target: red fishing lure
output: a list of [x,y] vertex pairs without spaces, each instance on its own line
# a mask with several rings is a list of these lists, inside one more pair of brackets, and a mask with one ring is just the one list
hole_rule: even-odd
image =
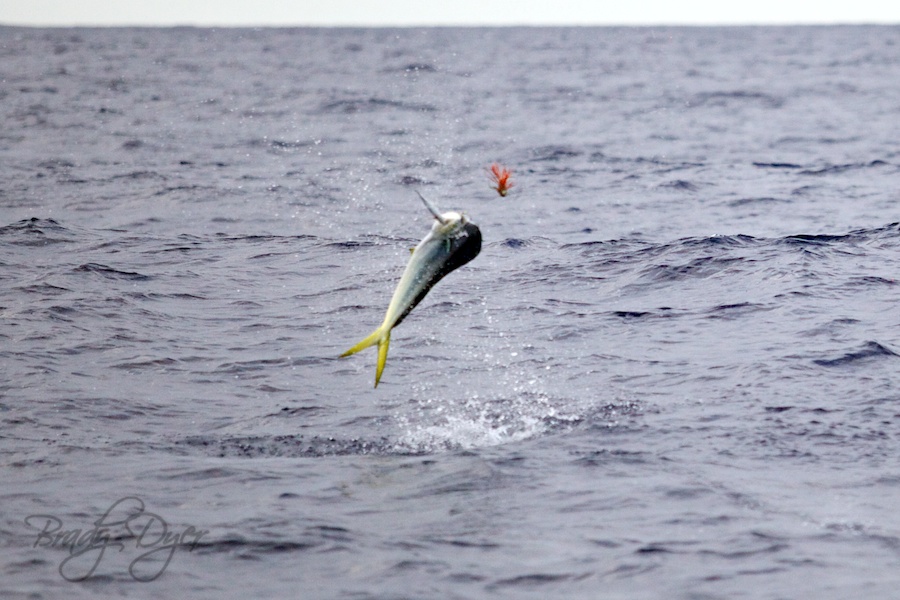
[[501,197],[505,197],[507,194],[509,189],[514,185],[510,180],[512,173],[510,170],[496,163],[493,163],[490,168],[491,179],[496,185],[491,188],[495,189]]

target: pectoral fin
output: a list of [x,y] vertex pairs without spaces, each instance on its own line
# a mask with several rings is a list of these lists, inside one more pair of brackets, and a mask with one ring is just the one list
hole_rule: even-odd
[[339,356],[346,357],[361,351],[373,345],[378,344],[378,355],[376,371],[375,386],[376,388],[380,380],[386,363],[390,341],[390,329],[385,330],[383,325],[347,351]]

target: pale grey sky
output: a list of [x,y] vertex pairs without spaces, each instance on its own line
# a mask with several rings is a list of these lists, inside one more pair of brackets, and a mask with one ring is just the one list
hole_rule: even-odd
[[209,26],[268,25],[470,25],[559,24],[563,25],[618,24],[739,24],[900,23],[900,3],[896,0],[862,0],[848,1],[826,0],[746,0],[735,2],[722,0],[335,0],[0,0],[0,24],[53,25],[201,25]]

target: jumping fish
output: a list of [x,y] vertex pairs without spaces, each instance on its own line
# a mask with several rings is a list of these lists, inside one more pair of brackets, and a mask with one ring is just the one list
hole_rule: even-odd
[[441,278],[475,258],[481,250],[482,238],[479,228],[463,213],[452,211],[441,213],[435,205],[417,192],[427,208],[436,219],[430,231],[413,250],[409,261],[394,292],[383,322],[374,332],[340,356],[349,356],[378,343],[378,355],[375,382],[377,388],[387,359],[391,330],[400,324],[403,320]]

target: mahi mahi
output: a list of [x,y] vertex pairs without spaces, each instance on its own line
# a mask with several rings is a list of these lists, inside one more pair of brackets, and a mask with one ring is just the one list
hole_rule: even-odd
[[418,194],[436,220],[431,230],[412,251],[412,255],[403,273],[391,300],[383,322],[374,332],[340,356],[345,358],[377,343],[378,353],[375,382],[377,388],[386,362],[392,329],[400,324],[403,320],[441,278],[475,258],[481,250],[482,238],[479,228],[464,214],[453,211],[441,213],[433,203]]

